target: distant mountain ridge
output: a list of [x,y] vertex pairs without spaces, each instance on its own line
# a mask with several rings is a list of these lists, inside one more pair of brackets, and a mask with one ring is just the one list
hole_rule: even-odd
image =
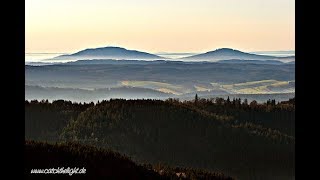
[[[120,47],[106,46],[108,47],[95,48],[91,48],[80,51],[72,54],[66,55],[61,55],[47,60],[87,60],[100,59],[123,60],[167,60],[172,59],[168,57],[164,57],[157,55],[145,52],[134,50],[130,50]],[[296,56],[290,56],[282,57],[267,55],[261,55],[244,52],[238,50],[227,48],[221,48],[215,50],[200,54],[193,55],[185,57],[178,58],[174,58],[175,60],[196,61],[207,61],[214,62],[224,60],[265,60],[269,60],[287,62],[294,61]]]
[[198,60],[205,61],[211,61],[230,60],[236,60],[234,59],[243,60],[280,60],[285,61],[294,60],[295,56],[283,57],[270,56],[264,55],[260,55],[248,53],[233,49],[227,48],[220,48],[222,49],[217,49],[213,51],[211,51],[204,53],[186,57],[181,58],[179,59],[186,60],[193,60],[200,61]]
[[108,47],[95,48],[91,48],[80,51],[73,54],[67,55],[63,55],[50,59],[51,60],[72,60],[93,59],[112,59],[119,60],[123,59],[136,60],[151,60],[166,59],[163,57],[148,53],[134,50],[130,50],[123,48],[119,47],[107,46]]

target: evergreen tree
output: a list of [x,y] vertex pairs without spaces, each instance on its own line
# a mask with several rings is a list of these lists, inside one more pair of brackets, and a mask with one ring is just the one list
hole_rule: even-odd
[[198,100],[198,95],[196,93],[195,97],[195,101],[194,101],[196,105],[198,103],[199,99]]

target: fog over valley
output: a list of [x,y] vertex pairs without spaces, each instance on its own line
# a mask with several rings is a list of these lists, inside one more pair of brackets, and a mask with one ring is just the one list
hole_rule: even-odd
[[[201,97],[206,98],[234,96],[250,98],[250,96],[258,98],[257,100],[264,100],[272,94],[278,100],[285,100],[294,96],[295,88],[295,65],[294,56],[283,56],[259,55],[251,53],[247,53],[232,49],[227,48],[223,48],[201,54],[187,53],[182,54],[176,53],[160,53],[156,55],[150,53],[116,47],[104,47],[106,48],[87,49],[71,54],[47,54],[45,59],[34,61],[26,61],[25,71],[26,79],[26,99],[48,99],[52,100],[59,99],[69,99],[75,101],[95,101],[105,99],[116,98],[135,99],[144,98],[157,99],[178,98],[182,100],[191,99],[197,94]],[[173,58],[163,57],[160,55],[178,55],[180,58]],[[271,54],[277,54],[277,52],[268,52]],[[290,51],[285,53],[295,53]]]

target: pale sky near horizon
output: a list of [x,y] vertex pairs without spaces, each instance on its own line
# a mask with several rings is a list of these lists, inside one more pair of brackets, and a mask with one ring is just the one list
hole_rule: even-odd
[[161,52],[205,52],[219,48],[226,47],[247,51],[262,51],[295,50],[295,0],[289,0],[27,0],[26,5],[26,25],[25,40],[26,52],[59,52],[70,53],[89,48],[112,46],[116,46],[154,53]]

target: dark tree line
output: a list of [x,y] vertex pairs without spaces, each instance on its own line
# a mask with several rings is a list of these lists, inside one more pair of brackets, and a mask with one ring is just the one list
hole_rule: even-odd
[[[107,101],[102,101],[96,104],[82,104],[65,101],[59,101],[51,103],[45,102],[26,102],[26,119],[30,124],[29,129],[33,134],[25,138],[45,140],[50,137],[54,137],[56,141],[74,142],[112,149],[129,156],[139,163],[164,164],[175,166],[198,168],[214,171],[218,170],[226,174],[242,179],[292,179],[294,175],[294,155],[295,137],[286,129],[286,125],[294,127],[291,117],[277,115],[283,113],[294,113],[294,99],[286,102],[277,103],[271,100],[262,104],[254,102],[248,103],[239,99],[202,99],[198,98],[197,101],[187,101],[181,102],[176,99],[169,99],[165,101],[157,100],[128,100],[114,99]],[[55,121],[56,127],[50,130],[48,123],[43,123],[49,120]],[[41,132],[53,133],[53,136],[41,137]],[[51,119],[47,118],[46,108],[52,112]],[[283,122],[283,127],[277,126]]]
[[194,103],[191,101],[178,102],[180,101],[170,99],[171,102],[178,103],[187,104],[191,106],[194,106],[200,109],[220,115],[232,116],[233,123],[237,125],[245,123],[252,123],[263,126],[267,128],[278,130],[291,136],[295,136],[295,98],[290,99],[287,101],[277,102],[271,99],[264,103],[259,104],[255,101],[248,103],[247,99],[242,100],[239,98],[235,98],[231,101],[228,96],[226,100],[222,98],[203,99],[199,99],[199,97],[195,97]]
[[25,101],[25,137],[28,139],[54,141],[58,140],[58,138],[63,128],[68,124],[70,120],[75,119],[79,113],[95,105],[92,103],[73,103],[70,101],[59,100],[49,103],[48,100],[37,101],[36,99],[32,101]]
[[99,178],[110,179],[160,179],[179,179],[179,176],[189,179],[201,179],[224,180],[232,180],[232,178],[218,172],[209,172],[197,169],[179,168],[174,168],[161,164],[154,166],[150,164],[139,165],[135,163],[129,158],[113,151],[74,143],[62,143],[50,144],[32,141],[25,141],[25,172],[27,178],[33,178],[37,177],[46,179],[49,175],[33,174],[28,173],[33,169],[57,168],[63,165],[66,170],[67,166],[71,168],[78,167],[79,169],[86,168],[86,174],[74,174],[70,177],[68,174],[58,175],[51,174],[50,177],[54,177],[60,179],[68,178],[69,179],[72,177],[78,179],[95,179]]

